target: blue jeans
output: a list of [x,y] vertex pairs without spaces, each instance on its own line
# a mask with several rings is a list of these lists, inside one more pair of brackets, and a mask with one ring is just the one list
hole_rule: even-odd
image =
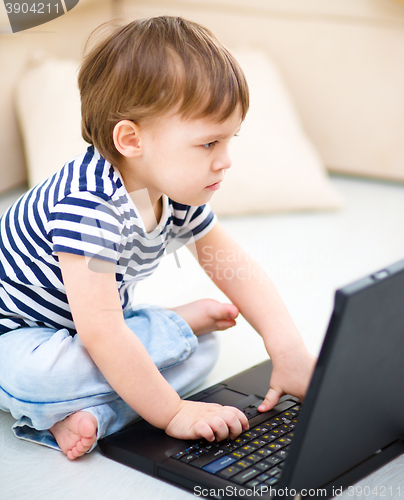
[[[19,438],[45,445],[60,450],[53,436],[48,430],[57,422],[78,411],[85,410],[93,414],[98,421],[97,440],[119,430],[136,418],[138,414],[115,393],[87,352],[78,335],[72,337],[66,329],[57,330],[49,328],[34,327],[17,329],[0,336],[0,410],[10,412],[17,421],[13,426],[13,432]],[[141,341],[162,374],[175,390],[182,396],[199,385],[212,369],[218,357],[218,342],[214,333],[196,337],[186,322],[174,312],[159,307],[137,306],[125,314],[125,322]]]

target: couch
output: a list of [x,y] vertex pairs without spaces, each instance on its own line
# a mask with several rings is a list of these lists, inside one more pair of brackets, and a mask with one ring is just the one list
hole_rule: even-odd
[[[12,35],[3,6],[0,5],[0,208],[1,213],[29,187],[53,172],[67,155],[79,154],[84,145],[79,136],[77,91],[73,82],[86,37],[98,24],[120,15],[126,19],[162,14],[181,15],[205,24],[236,54],[246,71],[252,93],[251,115],[234,144],[234,163],[226,180],[227,186],[213,204],[224,227],[240,242],[271,276],[288,307],[310,351],[316,355],[321,347],[337,288],[402,258],[404,241],[404,4],[390,0],[283,0],[147,0],[81,0],[76,7],[53,22]],[[0,499],[5,500],[69,500],[83,495],[90,499],[192,498],[191,494],[104,458],[98,450],[73,462],[53,450],[16,440],[11,433],[12,417],[0,411]],[[135,300],[169,306],[207,296],[224,299],[184,248],[176,257],[168,254],[155,274],[138,287]],[[236,327],[221,333],[221,352],[218,363],[201,388],[217,382],[268,358],[260,338],[241,317]],[[396,495],[400,487],[404,492],[404,457],[399,457],[355,486],[392,487]],[[357,488],[355,498],[365,498]],[[235,206],[235,197],[244,201]]]

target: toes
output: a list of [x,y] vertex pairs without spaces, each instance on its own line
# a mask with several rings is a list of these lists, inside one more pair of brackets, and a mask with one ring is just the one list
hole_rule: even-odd
[[78,458],[83,455],[89,450],[92,445],[94,441],[94,439],[88,438],[83,438],[82,440],[78,441],[74,447],[70,450],[68,450],[66,454],[69,459],[72,460]]
[[233,304],[228,304],[228,317],[232,319],[234,319],[238,317],[239,311],[237,307]]
[[79,412],[68,417],[63,421],[50,428],[60,448],[67,456],[71,461],[81,456],[88,451],[97,439],[97,422],[94,416],[88,412]]
[[84,454],[82,453],[84,453],[90,448],[82,443],[82,441],[78,441],[76,444],[75,448],[76,452]]
[[229,319],[233,320],[237,317],[239,312],[237,307],[233,304],[223,303],[216,302],[212,308],[211,313],[212,318],[218,321],[223,320]]
[[225,330],[232,327],[236,325],[236,321],[231,319],[227,319],[223,320],[217,320],[216,322],[215,329],[218,330]]
[[90,437],[83,437],[81,440],[82,445],[88,449],[90,448],[95,441],[96,437],[94,435]]
[[94,442],[95,442],[96,438],[95,434],[94,434],[90,437],[81,437],[76,443],[74,447],[70,450],[75,457],[76,458],[84,454],[90,449]]
[[[79,423],[79,434],[85,438],[92,438],[96,433],[97,429],[97,425],[95,421],[95,419],[91,414],[86,415],[83,415]],[[89,418],[89,415],[91,415],[94,418]]]

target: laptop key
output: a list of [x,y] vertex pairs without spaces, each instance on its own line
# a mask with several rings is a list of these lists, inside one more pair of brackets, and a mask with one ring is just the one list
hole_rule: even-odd
[[186,455],[187,454],[186,451],[181,451],[176,453],[172,455],[171,454],[171,458],[180,459]]
[[287,424],[283,424],[272,431],[273,434],[279,437],[280,436],[290,431],[291,430]]
[[210,473],[215,474],[221,470],[232,465],[237,460],[227,455],[226,455],[204,466],[202,469],[203,470]]
[[275,452],[281,449],[282,447],[282,445],[278,443],[274,442],[265,446],[265,449],[267,449],[273,452]]
[[190,446],[184,450],[182,450],[172,455],[171,454],[171,458],[180,459],[185,456],[190,454],[196,450],[197,448],[193,445],[194,446]]
[[266,442],[268,441],[257,438],[259,439],[253,440],[255,441],[250,441],[249,444],[250,446],[255,448],[256,449],[260,448],[266,444],[268,443]]
[[269,476],[271,476],[271,477],[281,473],[282,472],[280,468],[279,467],[275,467],[271,469],[267,472],[268,477]]
[[239,445],[234,442],[235,441],[231,441],[220,447],[222,448],[229,451],[232,451],[240,447],[239,446]]
[[213,449],[205,453],[189,463],[192,465],[198,468],[202,468],[206,465],[220,458],[228,453],[229,452],[223,449]]
[[256,449],[255,447],[248,445],[246,445],[241,447],[236,451],[241,451],[246,453],[244,454],[249,454],[254,452]]
[[268,479],[271,476],[267,475],[269,474],[263,473],[261,474],[257,476],[256,475],[256,480],[257,480],[261,483]]
[[264,425],[255,427],[252,430],[253,432],[259,434],[257,435],[263,434],[267,432],[268,432],[268,428]]
[[257,487],[263,481],[259,481],[258,479],[254,479],[245,484],[245,486],[252,489]]
[[211,443],[207,441],[204,441],[204,443],[198,444],[199,448],[209,451],[217,448],[222,447],[222,443],[216,442]]
[[271,418],[268,422],[267,421],[264,425],[268,427],[273,427],[282,424],[283,422],[282,418],[279,416]]
[[267,426],[267,431],[269,431],[269,432],[273,429],[280,425],[284,421],[280,422],[269,421],[264,424],[263,424],[266,428]]
[[255,488],[266,480],[270,478],[269,477],[267,474],[264,473],[257,476],[252,480],[244,485],[250,488]]
[[249,451],[244,451],[240,448],[238,448],[230,454],[232,457],[238,460],[241,459],[250,453]]
[[263,459],[264,457],[257,455],[259,454],[254,453],[246,457],[244,457],[244,461],[248,462],[246,463],[254,464],[259,461]]
[[256,454],[262,458],[264,458],[271,454],[272,452],[270,450],[263,448],[260,449],[255,451],[255,455]]
[[276,442],[279,442],[279,444],[283,444],[285,446],[289,445],[291,442],[291,440],[292,439],[283,437],[281,438]]
[[[274,449],[276,451],[287,446],[288,444],[285,439],[281,438],[278,438],[277,440],[271,443],[264,448]],[[276,446],[276,448],[271,448],[271,446]]]
[[288,452],[285,450],[281,450],[274,454],[274,457],[278,458],[282,461],[286,459],[288,455]]
[[272,486],[276,484],[278,482],[278,478],[274,477],[269,478],[271,479],[266,480],[264,484],[268,486]]
[[239,437],[233,441],[236,445],[241,446],[244,444],[245,444],[250,441],[250,439],[241,437]]
[[269,464],[270,467],[274,466],[282,461],[282,459],[281,458],[276,456],[276,454],[265,459],[264,462],[265,463]]
[[265,434],[260,437],[261,440],[263,440],[267,443],[269,443],[273,441],[279,437],[271,432],[270,432],[266,434]]
[[217,475],[223,478],[228,479],[230,478],[237,473],[238,473],[243,469],[241,469],[235,465],[234,465],[221,470],[217,473]]
[[246,431],[241,434],[241,437],[247,439],[248,441],[253,440],[253,439],[258,437],[259,435],[259,433],[251,430],[247,431]]
[[242,470],[247,468],[251,466],[251,463],[247,463],[246,461],[242,460],[241,460],[235,464],[238,468],[239,466],[240,470]]
[[286,418],[290,420],[294,418],[298,415],[298,412],[297,412],[293,410],[288,410],[284,412],[280,415],[282,419],[283,418]]
[[182,462],[189,463],[196,459],[200,455],[197,455],[193,453],[185,455],[179,460]]
[[269,469],[275,465],[267,463],[265,462],[267,461],[263,460],[254,465],[254,469],[255,468],[263,472],[267,471]]
[[239,484],[243,484],[247,482],[252,479],[260,473],[260,471],[253,468],[250,468],[237,474],[231,478],[232,481],[237,483]]

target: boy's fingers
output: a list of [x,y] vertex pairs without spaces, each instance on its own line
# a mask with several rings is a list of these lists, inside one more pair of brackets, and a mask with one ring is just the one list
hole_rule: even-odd
[[210,425],[207,423],[203,421],[198,421],[194,426],[194,430],[198,438],[204,438],[208,441],[210,442],[215,440],[215,434]]
[[264,400],[258,408],[258,410],[262,412],[267,411],[271,409],[276,405],[283,394],[283,390],[279,389],[270,388]]
[[217,441],[221,441],[225,439],[229,436],[229,429],[228,422],[225,421],[223,417],[219,416],[216,416],[211,418],[209,422],[210,426],[214,433]]
[[249,423],[247,418],[243,412],[241,412],[238,408],[226,406],[225,409],[232,413],[227,419],[227,423],[229,430],[229,434],[231,439],[235,439],[243,430],[249,430]]
[[242,424],[240,420],[233,412],[229,413],[229,417],[226,418],[226,423],[228,427],[228,431],[230,439],[234,439],[241,433],[243,429]]
[[[248,420],[242,411],[234,407],[228,406],[224,407],[218,404],[210,403],[184,402],[184,406],[185,410],[191,410],[200,409],[199,414],[193,411],[188,415],[184,412],[184,418],[194,418],[194,423],[187,431],[183,432],[168,427],[166,431],[170,436],[182,438],[186,436],[190,439],[204,438],[210,442],[216,440],[221,441],[229,437],[234,440],[243,430],[247,430],[249,426]],[[178,421],[176,426],[178,427]]]
[[233,319],[225,319],[221,320],[217,320],[215,325],[217,330],[224,330],[228,328],[232,327],[236,325],[236,321]]
[[243,430],[248,430],[249,428],[249,423],[248,419],[244,413],[240,410],[234,407],[230,407],[232,410],[234,412],[241,423]]
[[213,441],[216,437],[217,441],[221,441],[229,437],[234,440],[243,430],[247,430],[249,427],[248,419],[246,417],[241,411],[234,407],[223,407],[220,414],[213,416],[207,421],[202,421],[197,424],[204,424],[203,426],[195,425],[195,430],[204,434],[200,436],[205,438],[209,441]]

